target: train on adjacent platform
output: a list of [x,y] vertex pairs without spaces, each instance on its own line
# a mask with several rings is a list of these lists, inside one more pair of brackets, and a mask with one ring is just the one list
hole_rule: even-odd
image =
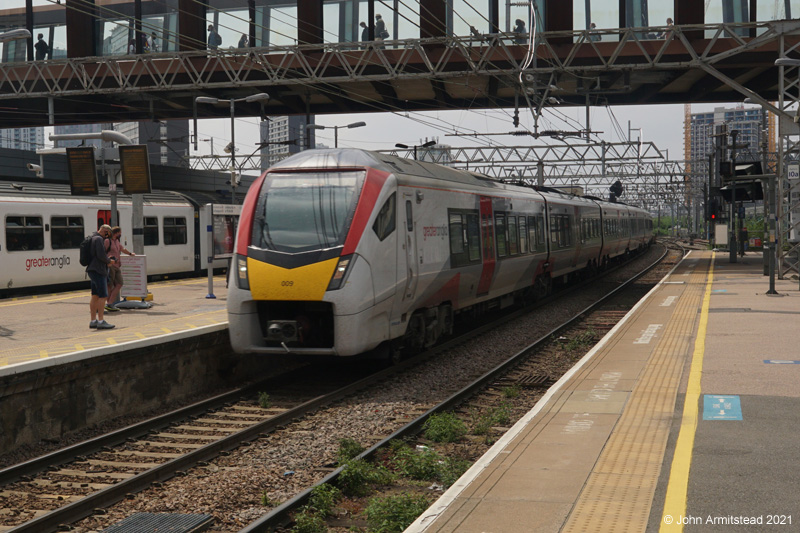
[[331,355],[350,356],[386,346],[393,353],[430,347],[452,330],[457,314],[507,306],[520,299],[531,299],[548,294],[554,284],[604,267],[611,262],[646,248],[653,239],[652,217],[647,211],[631,206],[505,182],[472,172],[357,149],[306,150],[273,166],[250,187],[241,212],[227,302],[231,347],[238,353]]
[[[73,287],[89,283],[79,262],[79,244],[101,225],[111,223],[111,205],[108,190],[97,196],[71,196],[69,185],[0,181],[0,263],[0,297],[4,296]],[[206,272],[207,242],[205,227],[211,223],[210,204],[221,199],[212,193],[181,193],[169,191],[156,191],[143,197],[143,236],[148,278],[199,275]],[[132,249],[132,203],[130,197],[120,194],[117,206],[118,218],[126,248]],[[227,259],[213,261],[214,268],[227,268]]]

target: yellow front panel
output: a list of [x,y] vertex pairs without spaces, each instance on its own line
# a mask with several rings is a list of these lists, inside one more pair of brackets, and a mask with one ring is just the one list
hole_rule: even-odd
[[325,293],[338,262],[338,257],[325,261],[292,269],[287,269],[258,261],[248,257],[247,261],[250,289],[254,300],[282,300],[321,301]]

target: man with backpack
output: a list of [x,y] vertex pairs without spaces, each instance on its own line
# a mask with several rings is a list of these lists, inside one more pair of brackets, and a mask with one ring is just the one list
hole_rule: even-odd
[[104,320],[104,311],[106,300],[108,296],[108,267],[116,262],[109,258],[106,253],[104,240],[112,235],[112,228],[105,224],[100,227],[98,231],[93,233],[88,248],[88,254],[84,252],[85,246],[81,243],[81,263],[88,259],[86,270],[91,282],[90,316],[91,320],[89,325],[90,329],[111,329],[115,327]]

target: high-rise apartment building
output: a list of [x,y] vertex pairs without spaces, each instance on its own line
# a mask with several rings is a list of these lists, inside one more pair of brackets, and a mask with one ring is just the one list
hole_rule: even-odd
[[714,137],[717,127],[723,124],[727,125],[728,135],[733,130],[738,130],[737,144],[744,144],[748,147],[737,150],[739,161],[748,160],[760,160],[761,141],[766,136],[768,152],[775,152],[775,124],[766,111],[759,107],[745,107],[741,105],[734,108],[715,108],[713,112],[686,113],[685,133],[686,137],[684,158],[688,161],[708,161],[709,154],[713,153],[715,144]]
[[[55,134],[78,134],[99,133],[104,130],[113,130],[123,134],[132,140],[134,144],[147,144],[151,164],[188,167],[189,135],[189,120],[171,120],[155,122],[149,121],[119,123],[115,124],[91,124],[60,126],[55,126]],[[101,139],[88,139],[86,140],[58,141],[58,145],[62,147],[79,146],[79,145],[101,147],[102,143]],[[114,143],[106,143],[107,147],[112,147]]]
[[261,142],[266,144],[261,148],[261,166],[262,170],[266,169],[285,158],[315,145],[314,129],[306,128],[307,124],[314,124],[313,115],[308,122],[305,115],[299,116],[275,116],[266,121],[261,122],[260,126]]
[[171,166],[189,167],[189,120],[170,120],[168,121],[147,121],[120,123],[114,125],[114,129],[130,138],[136,144],[147,144],[150,163]]
[[[82,134],[99,133],[104,130],[114,130],[113,124],[88,124],[72,125],[54,126],[54,132],[56,135],[71,134]],[[88,139],[84,140],[58,141],[58,147],[93,146],[96,148],[100,148],[103,142],[99,139]],[[111,146],[111,143],[106,143],[106,146]]]
[[22,128],[6,129],[0,130],[0,148],[8,148],[12,149],[34,151],[40,148],[44,148],[44,128],[40,127]]

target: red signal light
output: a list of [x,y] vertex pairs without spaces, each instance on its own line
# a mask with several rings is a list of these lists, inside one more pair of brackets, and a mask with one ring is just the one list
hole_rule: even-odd
[[716,214],[711,214],[711,218],[713,221],[716,217]]

